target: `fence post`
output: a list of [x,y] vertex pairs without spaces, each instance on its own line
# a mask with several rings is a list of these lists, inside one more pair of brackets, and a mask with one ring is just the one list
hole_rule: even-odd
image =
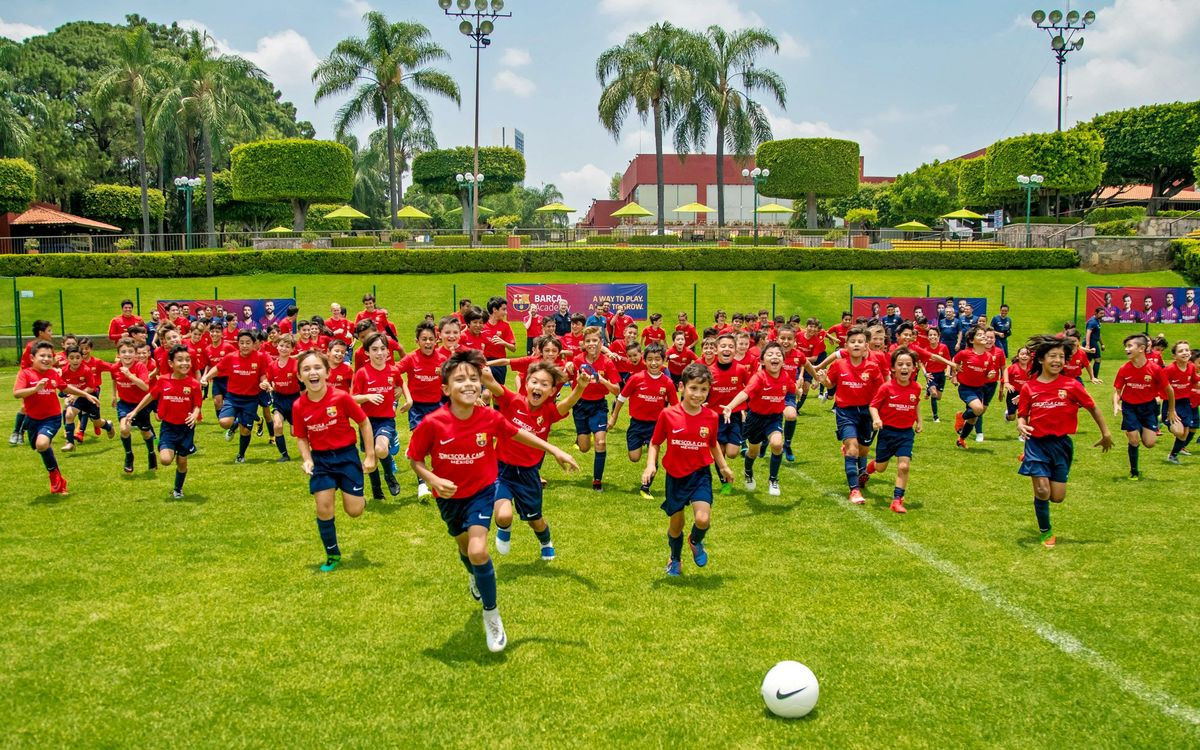
[[925,296],[926,298],[930,298],[931,294],[931,288],[930,284],[926,284],[926,291]]
[[457,312],[457,301],[458,297],[457,292],[457,285],[452,283],[452,301],[449,309]]
[[1077,322],[1078,318],[1079,291],[1079,286],[1075,286],[1074,299],[1074,311],[1072,320]]
[[141,314],[140,299],[140,287],[135,287],[136,308],[138,316],[142,315]]
[[292,291],[292,299],[297,302],[298,297],[297,290],[296,286],[294,284]]
[[776,285],[774,282],[772,285],[772,298],[771,309],[772,321],[776,314]]
[[693,311],[692,320],[693,326],[698,321],[697,302],[697,284],[693,282]]
[[847,308],[851,313],[852,317],[853,315],[854,286],[852,282],[849,286],[849,303]]
[[213,299],[215,300],[219,300],[220,299],[219,295],[219,291],[217,286],[214,286],[214,295]]
[[377,288],[375,283],[373,283],[372,286],[372,296],[377,298]]
[[12,282],[14,305],[15,334],[16,348],[16,355],[18,363],[23,350],[23,344],[21,328],[21,309],[17,277],[13,276]]
[[65,321],[64,305],[63,296],[63,292],[61,288],[58,289],[58,297],[60,313],[60,335],[65,335],[66,330]]
[[1000,301],[1001,305],[1005,305],[1005,295],[1006,289],[1005,285],[1002,285],[1001,290],[1001,299]]

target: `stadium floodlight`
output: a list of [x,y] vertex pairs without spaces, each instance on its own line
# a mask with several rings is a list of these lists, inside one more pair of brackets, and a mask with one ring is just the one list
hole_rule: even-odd
[[1053,37],[1051,41],[1051,45],[1052,49],[1056,50],[1062,50],[1066,47],[1066,43],[1065,39],[1062,35],[1058,35]]
[[494,30],[494,23],[489,20],[485,20],[479,24],[479,28],[480,34],[485,35],[490,35]]
[[1063,13],[1058,10],[1051,10],[1048,16],[1048,19],[1052,25],[1058,24],[1063,18]]
[[1082,14],[1072,9],[1065,14],[1059,10],[1053,10],[1048,13],[1039,9],[1031,13],[1031,19],[1036,27],[1047,32],[1050,39],[1050,45],[1057,62],[1059,83],[1058,100],[1057,129],[1060,133],[1062,128],[1063,80],[1063,70],[1068,52],[1080,50],[1083,46],[1083,37],[1076,34],[1095,21],[1096,15],[1093,10]]
[[473,36],[474,29],[473,24],[469,21],[464,20],[460,23],[459,28],[460,32],[465,35],[469,36]]
[[470,6],[470,0],[457,0],[457,6],[460,11],[467,11]]
[[1080,12],[1072,10],[1066,14],[1066,20],[1067,24],[1072,25],[1076,24],[1080,18]]
[[445,11],[450,9],[452,5],[452,0],[438,0],[438,4],[441,9]]
[[497,13],[503,10],[504,6],[503,0],[491,0],[491,9],[493,13]]
[[1083,16],[1083,23],[1090,26],[1096,19],[1096,13],[1093,11],[1087,11]]
[[488,8],[488,0],[475,0],[475,7],[477,11],[482,12],[486,12]]
[[[1032,14],[1032,20],[1035,25],[1039,25],[1046,19],[1046,15],[1045,11],[1041,10],[1035,10]],[[443,1],[448,3],[448,0],[443,0]]]
[[1078,50],[1082,48],[1084,44],[1084,38],[1081,37],[1077,39],[1072,43],[1072,50]]

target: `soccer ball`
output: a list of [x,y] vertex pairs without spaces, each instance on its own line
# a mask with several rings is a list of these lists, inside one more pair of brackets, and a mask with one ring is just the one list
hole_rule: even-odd
[[799,718],[808,714],[816,705],[819,695],[819,684],[813,672],[807,666],[795,661],[780,661],[768,671],[762,683],[761,692],[768,709],[777,716],[784,718]]

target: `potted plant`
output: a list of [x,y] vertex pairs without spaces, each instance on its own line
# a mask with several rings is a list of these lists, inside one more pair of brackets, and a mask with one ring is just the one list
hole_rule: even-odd
[[114,242],[114,247],[118,253],[126,254],[131,252],[135,246],[135,242],[132,238],[126,237],[121,237]]
[[315,247],[315,243],[319,236],[315,231],[305,231],[301,233],[301,249],[312,249]]
[[35,238],[29,238],[24,241],[23,247],[26,253],[29,254],[39,254],[40,250],[40,242]]
[[393,249],[406,249],[406,243],[410,238],[411,236],[409,232],[404,230],[392,230],[389,235],[390,242]]
[[822,247],[834,247],[837,241],[846,235],[846,231],[842,229],[831,229],[823,236]]
[[[844,222],[856,230],[868,229],[878,223],[878,213],[875,209],[857,208],[847,211]],[[857,248],[865,248],[869,246],[869,234],[854,234],[851,238],[851,246]]]

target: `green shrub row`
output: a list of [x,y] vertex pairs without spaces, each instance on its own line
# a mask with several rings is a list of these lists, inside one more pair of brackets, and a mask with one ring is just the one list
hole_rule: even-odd
[[350,248],[377,247],[381,246],[380,240],[376,237],[364,236],[354,236],[350,237],[335,237],[331,238],[331,248]]
[[407,250],[373,249],[350,253],[315,250],[198,251],[174,253],[0,255],[0,275],[75,278],[198,277],[274,273],[309,274],[359,274],[568,271],[783,270],[977,269],[985,270],[1077,267],[1079,259],[1072,249],[935,250],[898,250],[886,251],[844,248],[761,247],[751,254],[740,248],[701,247],[687,248],[604,248],[576,246],[561,248],[489,248],[462,254],[429,249]]
[[1085,220],[1090,224],[1095,224],[1123,220],[1140,220],[1146,216],[1146,207],[1129,205],[1130,206],[1102,207],[1091,210],[1085,216]]
[[615,245],[616,239],[612,234],[600,234],[598,235],[590,235],[586,237],[586,244],[591,245]]
[[[499,233],[495,234],[486,234],[480,235],[480,244],[484,246],[506,246],[510,235],[505,233]],[[521,244],[526,245],[530,243],[532,239],[532,235],[515,235],[521,239]]]
[[1125,220],[1115,220],[1100,222],[1095,224],[1096,236],[1102,236],[1119,237],[1136,235],[1139,222],[1137,219],[1129,219]]
[[746,235],[741,235],[733,237],[731,241],[733,245],[738,246],[756,245],[765,246],[774,246],[779,244],[780,238],[772,235],[760,234],[756,243],[753,233]]
[[1200,240],[1192,239],[1180,239],[1172,241],[1171,246],[1175,267],[1185,278],[1189,285],[1195,285],[1200,286]]
[[469,237],[466,235],[433,235],[433,244],[436,246],[465,246],[469,244]]

